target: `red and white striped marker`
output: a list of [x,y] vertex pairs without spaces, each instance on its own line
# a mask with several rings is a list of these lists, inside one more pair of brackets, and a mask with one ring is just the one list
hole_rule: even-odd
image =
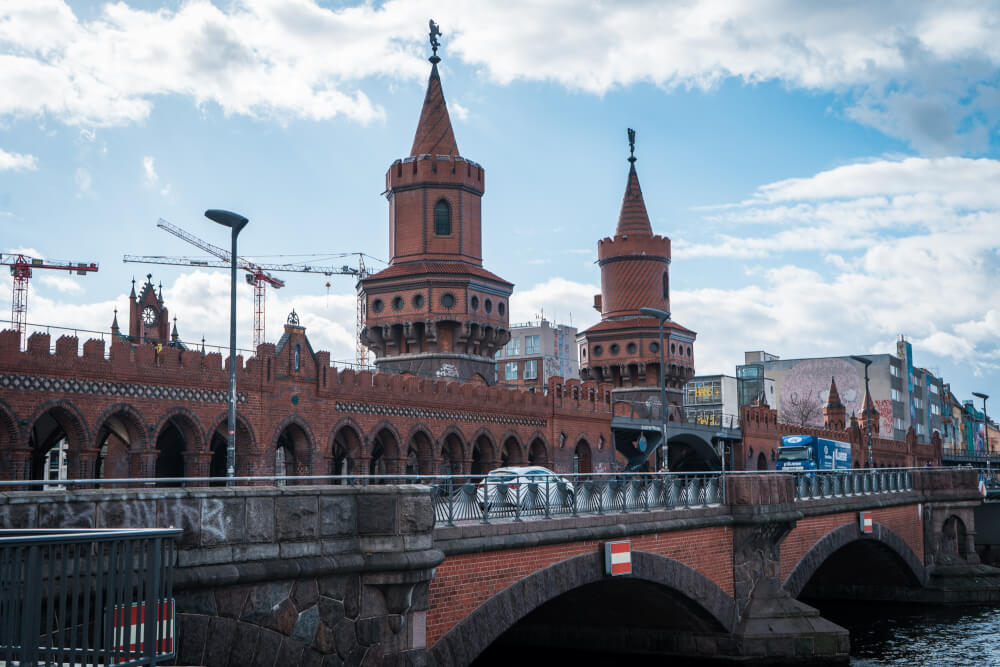
[[873,526],[872,513],[869,511],[859,512],[859,525],[860,529],[863,534],[871,534],[873,531]]
[[[144,640],[146,603],[132,603],[126,620],[126,608],[122,606],[116,607],[114,615],[115,630],[113,635],[116,642],[116,647],[129,655],[143,652],[145,648]],[[174,600],[161,600],[158,606],[159,641],[157,647],[157,654],[170,654],[174,652]],[[119,660],[123,662],[129,659],[123,657]],[[118,629],[124,627],[124,633]]]
[[623,541],[607,542],[604,544],[605,558],[605,570],[607,575],[613,576],[628,575],[632,573],[631,560],[631,548],[630,541],[625,540]]

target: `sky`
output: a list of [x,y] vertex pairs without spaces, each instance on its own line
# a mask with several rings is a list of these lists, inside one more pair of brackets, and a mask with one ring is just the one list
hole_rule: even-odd
[[[429,74],[428,18],[441,26],[441,75],[460,153],[486,167],[482,244],[486,268],[515,283],[511,322],[545,317],[583,329],[599,320],[591,305],[600,283],[595,244],[614,232],[628,171],[626,127],[637,129],[636,164],[654,231],[672,238],[672,311],[675,321],[697,332],[696,372],[733,374],[745,350],[765,350],[784,358],[894,352],[899,334],[912,341],[916,363],[943,377],[961,401],[975,391],[1000,396],[1000,8],[995,2],[801,2],[510,0],[393,0],[361,3],[313,0],[119,1],[3,0],[0,17],[0,250],[59,260],[98,262],[100,272],[84,276],[37,270],[30,285],[28,322],[107,332],[116,307],[126,313],[131,280],[152,272],[183,340],[227,345],[229,291],[228,272],[123,263],[122,255],[198,256],[199,250],[155,227],[161,217],[216,245],[227,246],[227,231],[202,216],[206,208],[232,209],[251,219],[240,237],[240,254],[262,262],[355,264],[357,252],[387,260],[388,208],[382,193],[388,165],[409,153]],[[314,346],[341,360],[354,359],[354,283],[352,277],[284,273],[285,288],[267,293],[267,339],[274,341],[290,309],[296,309]],[[239,345],[251,346],[252,293],[240,280]],[[9,317],[11,281],[0,275],[0,318]]]

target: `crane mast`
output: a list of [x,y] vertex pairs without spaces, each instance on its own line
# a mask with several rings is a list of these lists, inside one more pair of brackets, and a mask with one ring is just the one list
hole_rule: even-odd
[[73,271],[80,275],[98,271],[97,263],[68,262],[35,258],[18,253],[0,253],[0,265],[10,265],[13,279],[12,298],[12,314],[11,319],[19,336],[19,346],[23,349],[25,342],[29,281],[34,269],[43,269]]

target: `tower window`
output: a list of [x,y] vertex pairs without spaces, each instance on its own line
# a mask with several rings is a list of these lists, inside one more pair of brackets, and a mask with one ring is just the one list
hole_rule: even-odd
[[301,345],[296,343],[294,350],[294,359],[293,363],[295,372],[296,371],[300,370],[301,358]]
[[668,300],[669,296],[669,275],[667,271],[664,271],[662,278],[662,284],[663,298]]
[[435,234],[445,236],[451,234],[451,215],[450,206],[446,200],[442,199],[435,204],[434,211],[434,222]]

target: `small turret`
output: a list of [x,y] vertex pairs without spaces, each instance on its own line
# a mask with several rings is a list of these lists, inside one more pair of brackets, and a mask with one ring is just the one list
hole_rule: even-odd
[[114,316],[113,321],[111,327],[111,333],[114,335],[120,335],[120,330],[117,318],[117,313],[118,311],[116,307],[114,310]]
[[835,378],[831,377],[831,383],[827,403],[823,409],[824,423],[825,428],[835,430],[844,430],[846,423],[846,408],[842,403],[835,382]]

